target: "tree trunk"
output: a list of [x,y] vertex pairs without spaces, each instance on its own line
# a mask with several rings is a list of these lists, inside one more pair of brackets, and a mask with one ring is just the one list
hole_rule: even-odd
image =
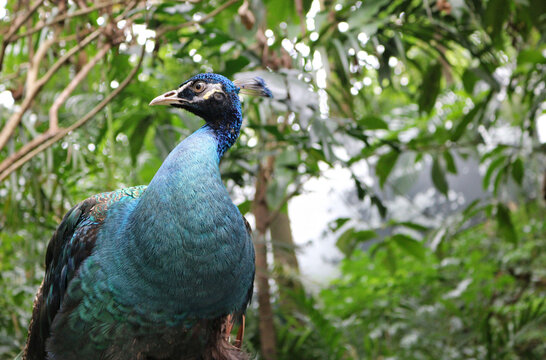
[[270,298],[269,275],[267,260],[266,231],[268,227],[270,212],[267,204],[266,195],[267,186],[273,167],[274,161],[274,157],[269,157],[265,165],[260,164],[256,185],[256,192],[253,205],[253,211],[256,222],[256,234],[254,237],[254,241],[256,252],[256,279],[258,290],[260,344],[262,357],[266,360],[277,360],[275,329],[273,319],[273,313]]
[[299,277],[299,266],[295,251],[296,247],[293,240],[289,216],[286,207],[285,211],[280,211],[276,217],[272,221],[270,226],[271,240],[272,241],[275,267],[277,274],[276,280],[279,286],[279,291],[280,307],[285,311],[290,311],[294,309],[295,305],[288,292],[292,291],[297,292],[303,289]]

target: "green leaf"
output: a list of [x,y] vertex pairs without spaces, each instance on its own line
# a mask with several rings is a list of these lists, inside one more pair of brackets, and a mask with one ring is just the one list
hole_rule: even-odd
[[422,112],[430,113],[436,101],[438,95],[440,91],[440,83],[442,75],[442,69],[440,63],[435,63],[428,67],[427,71],[423,75],[423,80],[420,87],[421,92],[418,100],[419,110]]
[[463,86],[465,90],[469,95],[473,94],[474,87],[477,82],[479,79],[474,72],[469,69],[466,69],[462,76]]
[[263,125],[262,128],[266,131],[271,134],[278,140],[283,140],[284,138],[283,134],[280,131],[278,126],[270,125]]
[[422,243],[411,237],[407,235],[403,234],[395,234],[389,239],[392,241],[405,252],[418,259],[422,261],[425,257],[425,252],[426,250],[422,244]]
[[445,150],[447,151],[444,151],[443,156],[446,163],[446,167],[448,172],[453,174],[457,174],[457,170],[456,165],[454,159],[449,150]]
[[473,109],[467,113],[455,127],[450,137],[451,141],[455,142],[459,140],[464,133],[469,123],[473,121],[479,112],[481,112],[484,107],[485,101],[475,105]]
[[284,22],[288,24],[299,24],[299,17],[295,9],[294,1],[272,0],[266,0],[265,3],[267,9],[272,9],[266,12],[267,16],[267,24],[270,29],[276,29],[279,23]]
[[350,220],[350,218],[344,217],[340,217],[342,218],[338,218],[331,222],[329,225],[330,230],[335,231],[339,230],[342,226]]
[[484,176],[482,185],[484,189],[487,189],[489,185],[492,176],[495,170],[501,166],[506,162],[507,158],[506,156],[502,155],[492,161],[489,166]]
[[145,137],[148,130],[153,121],[152,116],[147,116],[142,118],[135,128],[130,137],[130,142],[129,144],[130,148],[130,152],[131,158],[133,165],[136,164],[137,155],[138,155],[144,143]]
[[399,155],[399,152],[395,150],[391,150],[391,151],[381,156],[378,161],[376,165],[376,173],[379,178],[379,182],[381,187],[383,187],[385,182],[395,165]]
[[517,234],[514,227],[510,214],[510,210],[504,204],[500,203],[497,206],[497,211],[496,216],[498,227],[499,234],[502,238],[511,243],[517,244],[518,240]]
[[433,161],[431,172],[431,177],[434,185],[442,194],[447,195],[448,189],[448,183],[445,176],[445,172],[438,158],[436,156]]
[[543,52],[538,49],[526,49],[519,52],[517,57],[517,61],[518,65],[525,64],[525,63],[538,64],[546,64],[546,58],[543,54]]
[[233,74],[234,74],[241,71],[244,67],[250,63],[250,60],[246,57],[242,55],[234,59],[230,59],[225,62],[225,66],[224,71],[223,73],[225,77],[231,78]]
[[362,186],[362,183],[355,177],[357,176],[353,176],[354,182],[355,180],[355,184],[357,191],[357,195],[359,199],[359,200],[363,200],[367,193],[367,192],[366,188]]
[[494,157],[502,153],[502,151],[506,149],[508,147],[505,145],[497,145],[494,149],[489,152],[485,154],[481,157],[480,161],[483,162],[487,159],[491,157]]
[[388,124],[382,119],[378,116],[372,115],[367,115],[360,119],[359,122],[363,126],[368,130],[383,129],[388,129]]
[[385,242],[385,250],[384,256],[382,260],[382,262],[386,269],[392,274],[396,273],[397,265],[396,256],[390,244]]
[[414,222],[401,222],[393,224],[395,225],[399,225],[404,226],[411,229],[424,232],[429,230],[430,228],[424,225],[418,224]]
[[239,203],[238,208],[242,215],[243,215],[249,212],[251,208],[252,202],[253,201],[248,200],[244,200],[240,205]]
[[349,16],[348,21],[350,28],[356,28],[366,32],[368,36],[372,36],[375,31],[366,31],[360,28],[364,25],[371,23],[373,24],[377,19],[376,14],[381,7],[389,3],[389,0],[369,0],[363,2],[360,9]]
[[511,164],[507,163],[498,171],[493,182],[494,186],[493,187],[493,194],[496,196],[498,194],[499,186],[502,180],[507,178],[509,174],[508,173],[510,169],[510,165]]
[[368,241],[372,239],[377,238],[376,232],[372,230],[364,230],[356,231],[352,228],[344,232],[337,240],[336,245],[346,256],[350,256],[358,244]]
[[501,34],[501,32],[504,23],[508,17],[510,13],[510,8],[511,2],[508,0],[489,0],[487,4],[484,21],[488,32],[493,40],[497,40]]
[[522,159],[519,156],[512,164],[512,176],[515,181],[520,185],[522,185],[522,183],[524,175],[524,168]]
[[341,66],[342,72],[340,72],[340,75],[343,75],[345,81],[348,82],[350,78],[349,67],[349,62],[347,56],[347,52],[344,48],[341,42],[336,38],[334,40],[333,38],[333,43],[337,51],[339,61]]
[[387,213],[387,209],[379,197],[375,195],[374,195],[370,197],[372,204],[376,206],[378,210],[381,217],[381,218],[385,218],[385,217]]
[[500,91],[500,85],[499,83],[492,74],[493,70],[488,70],[483,64],[479,67],[478,67],[470,69],[477,76],[488,84],[494,92],[496,92]]

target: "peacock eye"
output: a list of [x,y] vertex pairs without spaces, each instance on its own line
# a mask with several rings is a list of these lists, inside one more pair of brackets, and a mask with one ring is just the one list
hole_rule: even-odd
[[205,89],[205,85],[202,81],[198,81],[193,85],[193,89],[196,93],[200,93],[201,92]]
[[223,101],[224,98],[224,94],[223,94],[219,92],[215,92],[214,95],[213,94],[215,100],[219,101]]

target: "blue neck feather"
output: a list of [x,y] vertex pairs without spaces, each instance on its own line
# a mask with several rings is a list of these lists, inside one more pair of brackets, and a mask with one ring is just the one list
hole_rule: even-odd
[[[241,269],[240,261],[241,251],[248,252],[249,262],[241,273],[235,275],[243,279],[252,276],[253,260],[251,242],[241,241],[249,237],[240,212],[232,202],[221,179],[218,165],[221,156],[235,141],[239,132],[241,118],[233,117],[231,125],[215,127],[209,123],[198,130],[179,144],[168,156],[137,203],[129,204],[129,208],[121,209],[117,215],[113,211],[104,233],[115,234],[124,241],[112,241],[110,246],[102,246],[100,257],[114,256],[115,260],[106,264],[119,264],[114,268],[109,269],[111,286],[124,294],[124,301],[132,306],[138,303],[138,299],[147,298],[146,308],[141,309],[142,313],[154,313],[164,308],[172,309],[182,317],[214,317],[243,307],[245,299],[233,296],[246,292],[243,288],[235,289],[216,274],[229,274],[235,269]],[[221,304],[210,304],[211,299],[219,299],[215,294],[223,294]],[[167,298],[158,295],[158,288],[172,296]],[[237,284],[243,287],[249,280]],[[236,115],[241,113],[234,109]]]
[[242,116],[241,105],[237,94],[231,94],[230,106],[221,112],[215,113],[210,119],[204,118],[207,123],[204,127],[208,127],[214,131],[218,144],[217,152],[220,160],[223,155],[236,141],[239,136],[242,123]]

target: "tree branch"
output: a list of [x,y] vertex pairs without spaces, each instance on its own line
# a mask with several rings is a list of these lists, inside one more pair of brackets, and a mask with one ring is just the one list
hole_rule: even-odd
[[64,104],[70,95],[75,89],[85,78],[89,72],[107,53],[111,49],[112,45],[111,43],[106,43],[88,63],[84,65],[78,73],[55,100],[49,111],[49,131],[54,132],[58,130],[58,111],[61,105]]
[[21,38],[26,36],[31,35],[45,28],[67,19],[87,14],[100,9],[110,6],[125,2],[125,0],[111,0],[113,1],[98,4],[94,7],[85,8],[69,13],[64,14],[56,17],[49,22],[40,24],[31,29],[24,33],[14,36],[10,41],[15,41]]
[[39,0],[25,12],[22,17],[19,21],[15,21],[13,25],[8,30],[8,32],[4,38],[0,50],[0,72],[2,69],[3,62],[5,51],[9,42],[11,41],[13,36],[19,29],[30,17],[36,10],[42,4],[43,0]]
[[24,114],[30,106],[37,92],[40,90],[41,86],[37,80],[39,66],[47,51],[51,47],[55,41],[55,36],[52,38],[47,40],[41,44],[32,60],[31,59],[26,79],[26,90],[24,99],[19,110],[12,114],[0,132],[0,150],[3,148],[17,127]]
[[302,181],[297,184],[295,189],[284,197],[280,204],[277,206],[275,210],[271,211],[266,221],[267,225],[269,226],[276,218],[290,199],[299,194],[302,188],[305,181]]
[[[96,30],[86,38],[64,54],[46,73],[43,77],[38,80],[35,80],[43,55],[36,54],[38,61],[33,60],[27,76],[27,91],[24,99],[19,111],[15,112],[8,120],[6,124],[0,133],[0,150],[4,147],[8,140],[11,136],[20,122],[24,114],[30,106],[35,96],[53,75],[72,55],[87,45],[102,33],[102,31],[105,29],[101,28]],[[55,37],[42,44],[47,46],[40,47],[39,52],[43,47],[44,55],[51,44],[55,41]]]
[[[137,64],[130,73],[114,91],[113,91],[94,108],[82,118],[67,128],[60,129],[54,132],[42,134],[43,138],[36,142],[30,141],[36,144],[36,147],[32,150],[26,147],[25,152],[19,151],[9,158],[0,164],[0,168],[7,169],[0,173],[0,181],[6,179],[9,175],[38,154],[51,146],[56,142],[71,132],[82,126],[87,122],[101,110],[127,86],[132,80],[140,68],[145,54],[145,46],[142,46],[141,53]],[[10,163],[8,164],[8,159]]]

